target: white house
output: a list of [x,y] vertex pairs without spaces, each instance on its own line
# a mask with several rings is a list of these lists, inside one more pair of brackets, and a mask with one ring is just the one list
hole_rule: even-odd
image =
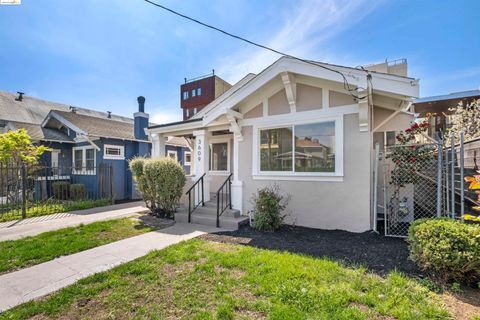
[[[189,187],[203,176],[204,201],[209,201],[211,193],[217,192],[231,174],[231,195],[232,207],[244,215],[251,209],[250,196],[264,186],[277,182],[283,191],[291,195],[287,223],[314,228],[341,229],[360,233],[372,228],[372,160],[375,141],[383,144],[385,133],[406,128],[413,117],[408,111],[412,97],[418,97],[419,89],[417,80],[406,76],[334,65],[301,61],[287,57],[282,57],[257,75],[249,74],[187,121],[148,127],[147,131],[153,142],[153,156],[164,157],[165,143],[168,136],[185,136],[191,143],[194,175]],[[341,74],[345,75],[352,92],[348,91]],[[188,198],[184,198],[185,206],[188,207]],[[197,203],[190,203],[191,211]]]

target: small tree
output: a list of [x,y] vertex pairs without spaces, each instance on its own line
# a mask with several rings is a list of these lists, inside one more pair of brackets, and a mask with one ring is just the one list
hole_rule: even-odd
[[175,160],[167,157],[158,159],[149,159],[138,157],[129,161],[129,166],[134,176],[138,189],[142,194],[143,199],[150,210],[152,214],[161,214],[171,218],[177,207],[183,191],[186,181],[185,173],[181,165]]
[[24,129],[20,129],[13,131],[9,131],[0,135],[0,165],[7,165],[11,168],[7,170],[2,170],[2,178],[7,184],[7,190],[11,190],[7,195],[12,203],[18,202],[20,199],[21,192],[22,170],[26,170],[25,165],[32,165],[37,163],[40,157],[44,152],[50,150],[46,147],[41,145],[36,147],[32,142],[30,137]]
[[480,99],[477,99],[468,104],[463,104],[461,101],[456,108],[448,109],[453,112],[452,117],[452,126],[447,133],[448,135],[453,134],[455,139],[455,141],[459,141],[461,132],[464,132],[464,137],[466,141],[476,138],[480,138]]

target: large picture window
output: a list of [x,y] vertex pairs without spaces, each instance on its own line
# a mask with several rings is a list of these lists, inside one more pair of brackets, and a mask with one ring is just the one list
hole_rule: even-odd
[[259,130],[260,140],[259,146],[260,160],[260,172],[281,172],[304,173],[333,173],[336,171],[335,162],[336,146],[335,135],[335,121],[328,121],[318,123],[300,124],[296,125],[265,129]]

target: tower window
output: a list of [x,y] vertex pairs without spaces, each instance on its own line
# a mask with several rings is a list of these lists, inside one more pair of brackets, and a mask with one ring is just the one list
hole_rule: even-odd
[[196,95],[196,90],[194,89],[192,89],[191,94],[192,97],[195,97]]
[[190,92],[186,91],[184,92],[183,93],[183,100],[187,100],[189,97],[189,93]]
[[202,94],[202,88],[197,88],[197,96],[201,96]]

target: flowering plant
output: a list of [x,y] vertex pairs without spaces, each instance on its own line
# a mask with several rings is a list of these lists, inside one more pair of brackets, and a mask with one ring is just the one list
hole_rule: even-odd
[[430,164],[433,158],[432,148],[431,145],[420,145],[414,144],[416,140],[416,136],[427,131],[429,126],[428,120],[425,120],[419,123],[415,122],[407,129],[397,134],[396,139],[399,143],[387,157],[392,159],[395,164],[395,166],[391,173],[391,184],[393,184],[399,188],[411,183],[416,183],[420,177],[417,173],[423,168]]

